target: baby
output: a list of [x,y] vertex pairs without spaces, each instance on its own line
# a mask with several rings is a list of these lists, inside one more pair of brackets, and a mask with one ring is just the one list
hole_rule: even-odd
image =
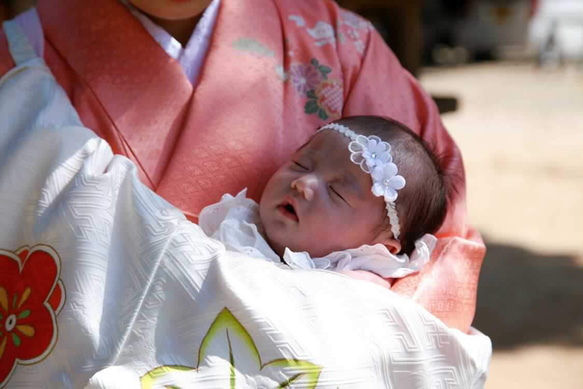
[[436,240],[431,234],[438,230],[444,220],[447,209],[447,197],[445,179],[436,158],[421,139],[409,129],[394,121],[379,117],[362,116],[345,118],[321,127],[310,140],[296,151],[291,160],[274,173],[263,192],[259,205],[245,197],[245,190],[235,197],[227,195],[218,203],[204,209],[200,215],[200,225],[207,234],[224,242],[229,249],[287,264],[297,268],[318,268],[336,270],[368,270],[385,277],[401,277],[419,270],[429,259]]

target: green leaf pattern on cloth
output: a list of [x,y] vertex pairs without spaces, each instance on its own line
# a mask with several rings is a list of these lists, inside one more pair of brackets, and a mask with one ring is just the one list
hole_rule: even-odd
[[[141,377],[141,385],[143,389],[158,387],[162,383],[167,388],[180,388],[167,382],[170,376],[178,377],[182,374],[192,374],[192,372],[202,372],[202,369],[209,368],[206,362],[214,357],[217,349],[228,352],[229,372],[229,382],[230,389],[237,388],[238,377],[248,378],[244,384],[255,383],[267,383],[268,387],[279,388],[286,388],[302,379],[302,387],[310,389],[316,388],[322,368],[308,361],[292,359],[278,359],[262,364],[260,354],[250,334],[228,309],[224,308],[216,317],[202,341],[198,353],[198,366],[194,368],[186,366],[172,365],[160,366],[151,370]],[[278,383],[272,378],[276,375],[278,377],[289,377]],[[244,371],[245,376],[236,374],[239,371]],[[245,366],[239,366],[242,362]]]

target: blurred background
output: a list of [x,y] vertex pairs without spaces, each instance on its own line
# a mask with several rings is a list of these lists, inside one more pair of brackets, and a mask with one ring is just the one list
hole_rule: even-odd
[[494,349],[487,389],[510,388],[583,388],[583,0],[339,0],[341,4],[370,19],[407,68],[416,75],[438,103],[443,121],[463,152],[466,170],[470,221],[482,232],[488,248],[481,274],[474,326],[491,337]]
[[[470,221],[482,232],[488,248],[481,275],[474,326],[491,337],[494,349],[487,388],[583,388],[583,0],[338,0],[340,4],[370,19],[406,68],[416,75],[438,103],[445,124],[461,149],[465,160]],[[15,12],[12,0],[0,0],[0,21]],[[26,7],[26,1],[15,2]]]

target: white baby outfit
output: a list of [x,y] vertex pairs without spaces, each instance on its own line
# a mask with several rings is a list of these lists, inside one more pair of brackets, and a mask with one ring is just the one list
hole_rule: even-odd
[[435,246],[437,240],[434,236],[427,234],[416,242],[416,248],[410,258],[405,255],[392,255],[384,245],[378,244],[373,246],[365,245],[358,248],[334,252],[320,258],[311,258],[307,252],[294,252],[286,248],[282,259],[272,249],[264,238],[264,232],[259,216],[259,206],[255,201],[246,197],[246,188],[234,196],[226,193],[219,202],[206,207],[201,212],[199,216],[199,225],[208,236],[220,241],[226,246],[227,250],[239,252],[255,258],[265,259],[276,264],[284,264],[294,269],[319,269],[336,271],[349,270],[361,270],[373,272],[385,278],[401,278],[418,271],[429,261],[431,252]]

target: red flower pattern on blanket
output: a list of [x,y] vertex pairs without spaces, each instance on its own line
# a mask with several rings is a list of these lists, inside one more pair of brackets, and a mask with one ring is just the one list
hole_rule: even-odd
[[0,387],[5,386],[18,365],[28,365],[38,363],[49,355],[57,341],[57,323],[56,318],[65,301],[65,289],[59,278],[60,272],[60,260],[58,255],[52,248],[42,245],[38,245],[31,248],[25,247],[16,251],[0,250],[0,319]]

